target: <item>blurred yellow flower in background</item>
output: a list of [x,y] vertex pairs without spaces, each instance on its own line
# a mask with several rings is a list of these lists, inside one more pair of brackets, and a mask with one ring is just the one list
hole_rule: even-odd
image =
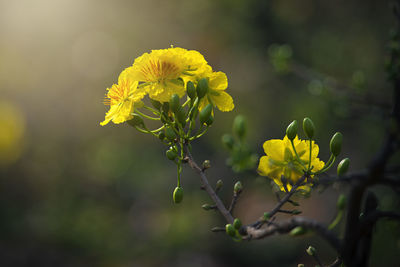
[[103,126],[112,121],[116,124],[124,122],[132,118],[132,114],[134,110],[134,105],[142,100],[146,93],[146,92],[138,87],[138,81],[135,81],[129,78],[127,71],[123,71],[120,75],[118,80],[118,84],[115,84],[109,89],[104,101],[104,105],[110,105],[110,109],[106,114],[104,121],[99,124]]
[[[270,177],[279,186],[282,191],[285,191],[281,179],[282,174],[289,182],[295,184],[304,174],[304,167],[298,160],[295,154],[290,141],[286,135],[283,140],[277,139],[268,140],[262,145],[266,156],[261,156],[259,164],[258,171],[260,175]],[[293,141],[295,148],[302,162],[306,166],[308,166],[310,153],[309,141],[301,140],[296,137]],[[313,166],[312,172],[320,171],[324,166],[324,162],[318,158],[319,148],[317,144],[312,140],[311,166]],[[310,185],[308,184],[298,188],[306,191],[310,191]],[[292,186],[288,182],[287,187],[290,192]]]
[[199,105],[199,109],[201,110],[210,103],[214,106],[217,106],[219,110],[225,112],[233,110],[234,106],[232,97],[224,91],[228,88],[228,82],[226,74],[222,72],[214,72],[208,71],[199,77],[201,78],[204,77],[208,78],[208,90],[205,96],[201,100]]
[[25,117],[19,108],[9,102],[0,101],[0,123],[1,127],[0,134],[0,165],[7,165],[12,163],[16,161],[21,155],[23,148],[23,140],[25,132]]
[[196,76],[209,68],[205,59],[200,53],[194,50],[188,50],[176,47],[166,49],[154,50],[150,53],[145,53],[141,56],[135,59],[133,66],[126,69],[129,73],[131,79],[138,81],[142,83],[139,87],[142,88],[149,93],[149,97],[160,102],[168,102],[173,94],[178,94],[181,98],[185,93],[185,83],[190,80],[194,81]]

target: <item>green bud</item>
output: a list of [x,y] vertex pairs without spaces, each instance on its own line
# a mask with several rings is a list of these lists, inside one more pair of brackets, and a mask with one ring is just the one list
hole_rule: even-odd
[[264,220],[269,220],[271,218],[271,214],[268,212],[264,212],[263,217]]
[[302,213],[302,211],[298,210],[292,210],[291,214],[294,215],[298,215]]
[[144,125],[144,121],[143,121],[142,117],[139,117],[141,116],[135,114],[132,119],[127,121],[128,124],[134,127],[135,126],[140,126]]
[[286,134],[289,140],[294,140],[297,135],[298,125],[297,120],[295,120],[291,123],[290,123],[286,130]]
[[214,121],[214,118],[211,114],[206,122],[207,125],[210,126],[212,125]]
[[158,137],[160,140],[164,140],[165,138],[165,133],[164,132],[160,132],[158,135]]
[[178,203],[182,202],[183,198],[183,188],[181,187],[176,187],[173,193],[173,199],[174,203],[178,204]]
[[177,156],[177,154],[175,150],[171,147],[170,149],[166,151],[166,155],[169,160],[175,160]]
[[244,116],[240,115],[239,115],[235,117],[233,124],[233,131],[238,137],[242,139],[245,136],[246,132],[246,121]]
[[187,95],[192,99],[194,99],[196,96],[196,89],[193,83],[194,82],[189,81],[187,84]]
[[204,162],[202,164],[203,169],[207,169],[211,167],[211,164],[209,160],[204,160]]
[[176,136],[174,131],[169,127],[166,127],[165,130],[165,136],[166,136],[168,140],[172,141],[175,140]]
[[331,139],[330,144],[330,150],[332,154],[336,157],[340,154],[341,150],[343,136],[342,135],[340,132],[336,132]]
[[198,83],[197,88],[197,95],[199,98],[200,99],[204,97],[207,93],[208,89],[208,80],[206,78],[202,78]]
[[299,226],[298,226],[294,228],[290,231],[290,235],[293,236],[298,236],[302,235],[306,233],[306,231],[303,227]]
[[310,246],[306,249],[307,254],[311,256],[314,256],[316,252],[316,249],[314,247]]
[[179,96],[177,94],[173,94],[170,99],[169,104],[170,109],[175,113],[179,110],[180,105],[179,100]]
[[209,104],[201,110],[199,116],[200,123],[203,124],[208,120],[212,112],[212,108],[213,108],[211,104]]
[[225,228],[226,230],[226,232],[229,236],[234,237],[235,237],[236,233],[236,231],[232,224],[227,224]]
[[214,208],[210,205],[208,204],[204,204],[203,203],[202,208],[207,211],[212,209]]
[[164,102],[162,105],[162,110],[166,113],[168,113],[169,109],[169,103],[168,102]]
[[337,202],[337,207],[339,210],[343,210],[345,208],[346,204],[346,198],[344,194],[340,194],[342,195],[339,195]]
[[311,119],[307,117],[303,119],[303,128],[304,132],[309,139],[311,139],[314,135],[315,127]]
[[303,264],[298,264],[298,266],[296,267],[305,267],[305,265]]
[[238,230],[239,230],[242,225],[241,221],[239,220],[241,219],[235,218],[233,224],[234,228]]
[[243,187],[241,182],[239,181],[235,183],[234,188],[234,193],[240,193],[242,191]]
[[344,175],[348,170],[350,162],[349,158],[347,158],[343,159],[338,165],[337,170],[337,175],[340,176]]
[[150,98],[150,101],[154,108],[158,109],[159,110],[160,109],[162,105],[159,101],[155,100],[154,100]]
[[216,190],[220,190],[221,189],[223,185],[223,181],[220,179],[219,179],[216,184]]
[[176,113],[178,122],[184,127],[186,124],[186,113],[184,109],[180,106],[178,106],[178,109]]
[[224,134],[222,137],[222,142],[228,149],[232,149],[234,144],[234,140],[232,136],[229,134]]

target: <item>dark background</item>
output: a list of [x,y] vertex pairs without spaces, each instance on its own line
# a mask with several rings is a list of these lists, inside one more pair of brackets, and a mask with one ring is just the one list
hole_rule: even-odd
[[[224,201],[230,201],[232,184],[239,179],[244,183],[245,190],[237,206],[236,215],[245,223],[251,223],[275,204],[269,180],[249,174],[235,174],[224,164],[228,154],[220,142],[221,135],[231,131],[232,118],[241,113],[248,119],[248,144],[260,157],[263,153],[262,142],[274,138],[283,138],[285,128],[293,119],[312,118],[317,128],[316,137],[322,159],[326,161],[329,155],[329,139],[336,130],[344,133],[343,157],[351,157],[351,171],[362,170],[381,144],[391,96],[391,86],[386,80],[384,66],[389,31],[394,23],[389,1],[243,0],[171,0],[128,1],[66,0],[9,1],[1,0],[0,8],[0,266],[9,266],[294,266],[298,263],[315,264],[305,252],[307,245],[316,246],[325,264],[334,260],[335,254],[325,241],[312,235],[302,237],[276,236],[260,241],[236,243],[225,235],[209,232],[212,227],[225,225],[219,214],[203,211],[200,207],[210,199],[199,188],[199,178],[185,166],[182,181],[185,191],[184,202],[179,205],[173,204],[171,195],[176,183],[176,167],[164,157],[165,147],[153,137],[139,133],[127,125],[98,126],[108,108],[101,103],[107,88],[117,81],[118,74],[144,52],[174,46],[199,50],[214,69],[226,72],[229,82],[229,93],[233,96],[236,108],[230,113],[216,112],[214,125],[205,136],[193,144],[193,155],[199,161],[210,158],[212,166],[208,174],[212,183],[221,178],[225,181]],[[371,266],[396,266],[400,260],[400,233],[398,223],[379,223],[374,233]],[[309,199],[299,199],[303,215],[328,223],[335,217],[337,195],[346,191],[346,186],[335,186],[321,193],[314,191]],[[291,48],[297,72],[277,71],[271,60],[271,44],[288,44]],[[375,187],[382,210],[399,209],[399,199],[390,188]]]

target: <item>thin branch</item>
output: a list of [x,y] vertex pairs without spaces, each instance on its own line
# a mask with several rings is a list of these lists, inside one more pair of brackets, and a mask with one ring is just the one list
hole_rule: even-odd
[[230,213],[232,213],[235,206],[240,195],[241,191],[237,192],[234,192],[234,194],[230,205],[228,210],[229,210]]
[[189,150],[188,149],[186,144],[184,144],[183,148],[186,155],[186,159],[191,168],[197,172],[200,176],[202,184],[205,190],[214,202],[216,206],[219,211],[223,216],[228,223],[233,223],[234,218],[233,217],[229,211],[227,210],[225,206],[210,185],[206,176],[203,170],[197,164],[194,160]]
[[325,266],[328,267],[337,267],[341,265],[342,261],[339,257],[337,258],[336,258],[334,262],[329,265]]
[[294,217],[289,220],[277,223],[272,224],[264,228],[260,229],[250,226],[245,227],[245,231],[249,239],[262,239],[268,236],[276,234],[285,234],[289,232],[296,227],[300,226],[306,229],[312,230],[327,240],[334,249],[339,252],[341,247],[341,243],[337,236],[332,232],[328,230],[325,226],[314,220],[301,217]]

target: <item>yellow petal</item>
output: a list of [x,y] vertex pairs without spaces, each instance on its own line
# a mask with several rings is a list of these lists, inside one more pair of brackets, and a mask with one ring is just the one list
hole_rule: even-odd
[[214,103],[218,108],[220,110],[224,112],[227,112],[233,110],[234,106],[232,97],[230,95],[223,91],[220,91],[218,96],[211,96],[211,98]]
[[276,161],[284,161],[284,152],[285,146],[283,140],[277,139],[271,139],[273,140],[269,140],[264,143],[263,146],[265,153],[272,159]]
[[228,87],[228,82],[226,74],[222,72],[213,72],[209,74],[209,86],[211,89],[219,91],[224,90]]

